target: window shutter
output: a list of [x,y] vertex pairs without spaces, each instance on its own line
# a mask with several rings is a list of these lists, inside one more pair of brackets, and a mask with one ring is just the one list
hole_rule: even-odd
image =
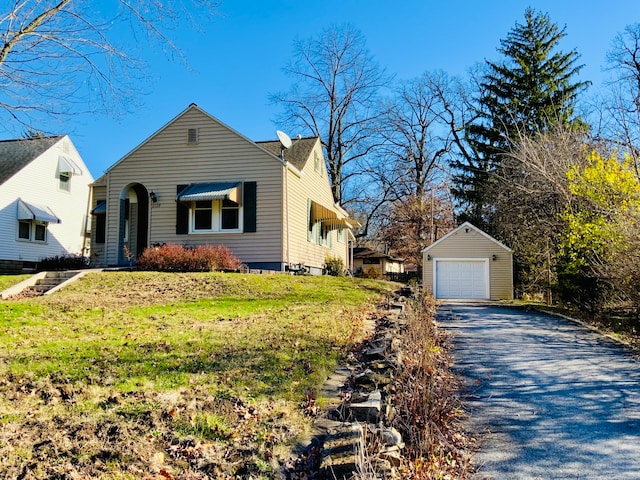
[[250,232],[257,232],[257,186],[256,182],[244,182],[243,203],[243,229],[245,233]]
[[307,198],[307,239],[309,242],[313,241],[313,224],[311,218],[312,218],[311,213],[311,200]]
[[[189,228],[189,207],[187,203],[176,201],[176,234],[188,234]],[[188,185],[177,185],[177,191],[176,195],[180,194]]]

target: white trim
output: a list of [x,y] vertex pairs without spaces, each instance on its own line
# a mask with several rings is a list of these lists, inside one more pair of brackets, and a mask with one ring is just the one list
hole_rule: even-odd
[[494,238],[479,228],[475,226],[468,222],[465,222],[459,226],[442,237],[433,243],[423,249],[422,252],[427,252],[444,241],[451,236],[455,234],[465,228],[468,228],[478,233],[507,251],[510,253],[513,253],[511,249]]
[[[432,265],[433,294],[436,299],[440,299],[445,297],[438,297],[438,292],[437,263],[441,261],[444,262],[471,262],[478,263],[482,262],[484,265],[484,295],[483,299],[490,299],[490,263],[489,258],[471,258],[448,257],[444,258],[436,258],[432,259],[433,267]],[[463,301],[467,299],[459,299]]]

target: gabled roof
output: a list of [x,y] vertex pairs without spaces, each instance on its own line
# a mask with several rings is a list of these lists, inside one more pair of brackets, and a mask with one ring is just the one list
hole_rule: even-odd
[[285,161],[290,163],[299,170],[303,169],[318,139],[317,137],[307,137],[294,140],[291,147],[282,151],[282,145],[279,140],[267,141],[257,141],[256,143],[274,155],[279,156],[283,153]]
[[381,252],[375,251],[365,247],[355,247],[353,250],[353,259],[376,258],[380,258],[387,259],[393,261],[400,262],[404,262],[404,259],[399,258],[391,256],[387,254]]
[[463,229],[471,229],[475,231],[486,238],[509,252],[512,252],[512,250],[479,228],[475,226],[468,222],[465,222],[459,226],[445,235],[435,242],[424,248],[422,251],[426,252],[438,245],[447,239]]
[[141,143],[105,170],[105,174],[96,180],[95,184],[99,184],[104,176],[129,157],[161,133],[180,118],[192,110],[196,110],[213,121],[230,131],[247,142],[257,146],[267,153],[272,155],[276,161],[280,161],[283,166],[285,164],[279,156],[280,152],[276,154],[269,150],[266,150],[263,145],[259,145],[207,112],[194,103],[191,103],[188,107],[148,137]]
[[61,139],[63,136],[52,136],[54,137],[33,138],[9,140],[0,141],[0,185],[12,177]]

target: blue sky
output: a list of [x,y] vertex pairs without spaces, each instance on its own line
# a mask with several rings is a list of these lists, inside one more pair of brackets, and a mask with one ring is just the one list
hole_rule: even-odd
[[496,48],[516,22],[522,23],[525,9],[529,6],[546,13],[560,26],[566,26],[566,35],[561,44],[562,51],[576,49],[581,55],[580,62],[584,64],[583,79],[594,81],[593,91],[600,87],[604,74],[605,57],[614,37],[630,24],[640,22],[640,2],[636,0],[529,0],[397,0],[393,2],[377,0],[299,0],[295,1],[223,0],[219,13],[213,20],[202,26],[202,31],[171,32],[175,42],[188,58],[189,68],[169,59],[160,52],[151,51],[142,58],[149,62],[149,78],[142,88],[146,93],[140,98],[142,106],[135,111],[115,119],[104,116],[77,116],[63,125],[42,126],[59,133],[68,133],[96,179],[114,163],[193,102],[236,130],[253,140],[274,139],[277,126],[274,121],[280,109],[269,102],[269,94],[287,89],[291,82],[281,71],[291,56],[294,39],[314,36],[329,25],[350,22],[364,34],[371,53],[386,70],[400,79],[413,78],[426,71],[442,70],[451,75],[464,75],[469,67],[486,59],[499,60]]

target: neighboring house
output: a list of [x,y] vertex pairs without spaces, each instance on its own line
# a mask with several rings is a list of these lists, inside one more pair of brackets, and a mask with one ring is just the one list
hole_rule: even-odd
[[189,107],[113,165],[93,185],[92,213],[95,227],[92,232],[92,257],[104,266],[128,264],[150,246],[167,243],[189,246],[224,244],[249,268],[282,271],[303,265],[313,273],[321,273],[327,257],[339,257],[347,265],[350,228],[354,223],[342,208],[334,203],[319,138],[298,139],[286,150],[279,141],[253,142],[205,112],[192,103]]
[[91,174],[68,136],[47,137],[0,141],[0,271],[15,273],[36,268],[39,260],[48,257],[69,254],[84,254],[89,245],[85,235],[89,204],[89,186],[93,181]]
[[514,294],[513,279],[513,261],[512,250],[470,223],[465,222],[423,250],[423,286],[425,291],[440,299],[513,299]]
[[380,277],[404,273],[404,260],[399,258],[394,257],[387,254],[362,247],[355,247],[353,250],[353,268],[355,273],[361,272],[367,276],[371,276],[370,272],[375,272],[376,277]]

